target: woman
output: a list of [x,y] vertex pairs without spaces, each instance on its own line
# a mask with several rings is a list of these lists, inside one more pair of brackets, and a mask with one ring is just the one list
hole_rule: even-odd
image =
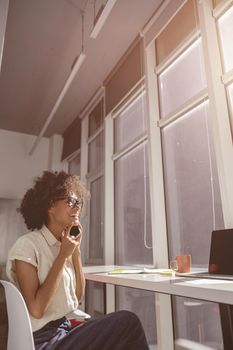
[[[68,349],[87,350],[103,350],[108,349],[127,350],[148,349],[143,329],[136,315],[127,311],[121,311],[109,314],[95,320],[90,321],[75,327],[65,316],[77,309],[80,298],[84,295],[85,287],[85,280],[83,272],[80,250],[82,237],[82,229],[79,218],[84,201],[89,198],[89,194],[81,183],[78,176],[70,175],[63,172],[54,172],[45,171],[42,176],[36,179],[33,187],[26,192],[19,209],[27,226],[32,232],[20,237],[11,249],[8,256],[7,271],[9,279],[18,286],[24,298],[30,314],[36,350]],[[72,235],[72,226],[78,227],[80,233],[76,236]]]

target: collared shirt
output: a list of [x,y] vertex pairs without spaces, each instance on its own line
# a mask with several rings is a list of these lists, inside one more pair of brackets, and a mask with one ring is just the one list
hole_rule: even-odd
[[[55,259],[59,253],[61,244],[44,224],[41,230],[28,233],[20,237],[9,251],[7,265],[7,274],[11,282],[15,284],[19,288],[17,281],[15,270],[15,260],[21,260],[31,264],[36,267],[40,284],[44,282],[52,266]],[[56,320],[73,311],[78,308],[78,301],[75,292],[76,284],[75,273],[71,259],[66,259],[66,263],[63,271],[63,275],[58,287],[43,316],[41,319],[36,319],[30,315],[32,327],[32,331],[36,331],[52,320]]]

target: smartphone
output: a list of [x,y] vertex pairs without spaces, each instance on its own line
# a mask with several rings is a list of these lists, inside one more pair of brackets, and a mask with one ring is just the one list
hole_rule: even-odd
[[80,234],[80,230],[78,226],[72,226],[71,230],[70,231],[70,235],[76,237]]

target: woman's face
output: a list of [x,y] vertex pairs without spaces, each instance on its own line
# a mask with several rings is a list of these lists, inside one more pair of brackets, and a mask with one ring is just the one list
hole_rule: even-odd
[[58,228],[64,229],[66,226],[77,225],[79,224],[79,218],[82,207],[82,203],[72,191],[68,196],[64,196],[63,198],[60,198],[54,202],[48,212],[48,224],[51,225],[55,225],[60,227]]

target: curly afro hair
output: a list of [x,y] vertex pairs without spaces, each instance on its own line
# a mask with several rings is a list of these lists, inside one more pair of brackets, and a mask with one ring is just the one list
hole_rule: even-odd
[[27,226],[29,230],[40,229],[44,225],[42,224],[47,224],[48,216],[48,210],[55,201],[60,198],[67,196],[72,192],[79,198],[83,200],[89,199],[90,195],[81,182],[79,176],[75,175],[70,175],[63,171],[57,172],[44,171],[42,176],[35,179],[33,187],[27,191],[23,198],[20,206],[19,211],[22,215]]

